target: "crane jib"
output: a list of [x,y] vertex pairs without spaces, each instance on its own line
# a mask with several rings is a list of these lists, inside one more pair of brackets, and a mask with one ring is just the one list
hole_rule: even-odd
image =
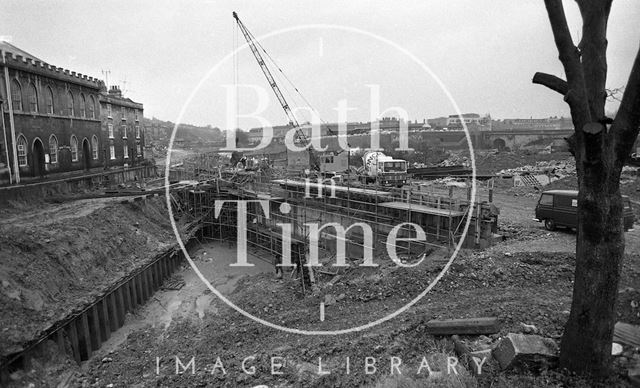
[[[287,116],[292,127],[296,129],[297,140],[304,143],[308,143],[307,137],[301,129],[299,124],[275,80],[258,49],[255,40],[253,36],[240,20],[236,12],[233,12],[232,14],[238,25],[254,56],[279,102],[282,108]],[[315,170],[320,170],[319,161],[312,146],[309,144],[310,167]]]

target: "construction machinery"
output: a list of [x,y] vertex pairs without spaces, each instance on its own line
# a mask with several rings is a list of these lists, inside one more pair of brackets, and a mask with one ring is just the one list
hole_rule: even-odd
[[[232,15],[249,46],[254,56],[285,113],[289,121],[289,125],[296,131],[296,137],[294,141],[299,144],[308,144],[308,139],[297,120],[265,61],[262,56],[260,51],[267,53],[264,49],[242,22],[235,11]],[[313,171],[320,171],[320,166],[319,159],[310,143],[308,147],[310,169]]]
[[362,156],[364,171],[362,177],[365,183],[369,183],[374,182],[381,185],[394,185],[400,187],[406,183],[407,179],[407,161],[400,159],[395,159],[378,151],[368,151]]

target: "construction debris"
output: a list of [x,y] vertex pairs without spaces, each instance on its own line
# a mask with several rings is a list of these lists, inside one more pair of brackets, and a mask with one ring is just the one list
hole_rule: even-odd
[[611,354],[614,356],[616,356],[621,355],[623,351],[623,347],[619,344],[614,342],[612,344],[612,350]]
[[634,347],[640,347],[640,325],[633,325],[626,323],[620,322],[616,322],[614,330],[614,341],[618,342]]
[[528,335],[513,333],[509,333],[498,345],[493,351],[493,356],[499,363],[502,369],[527,365],[528,366],[548,366],[555,363],[557,359],[558,345],[552,340],[536,335]]
[[500,328],[500,324],[497,317],[485,317],[483,318],[470,318],[462,319],[440,320],[432,320],[426,323],[426,328],[428,334],[435,335],[445,335],[462,334],[466,335],[493,334],[499,332]]
[[637,387],[640,386],[640,360],[636,360],[635,365],[631,366],[628,370],[627,375],[632,384]]
[[558,161],[554,160],[537,162],[535,165],[527,165],[514,168],[500,170],[496,175],[501,176],[514,176],[514,187],[523,186],[540,187],[545,186],[552,182],[565,178],[576,174],[575,160],[571,158],[563,161]]
[[184,287],[186,283],[185,282],[181,276],[176,275],[164,283],[161,288],[163,290],[179,290]]
[[559,178],[569,175],[574,174],[576,170],[575,164],[575,160],[571,158],[559,161],[554,160],[537,162],[535,165],[526,165],[514,168],[500,170],[496,175],[537,174],[542,174],[553,175]]

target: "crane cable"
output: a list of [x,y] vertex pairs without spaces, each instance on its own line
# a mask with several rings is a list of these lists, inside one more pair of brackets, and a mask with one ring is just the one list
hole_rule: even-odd
[[[327,130],[330,135],[335,136],[339,136],[339,134],[336,134],[330,127],[328,122],[323,119],[320,115],[319,111],[310,103],[304,95],[293,83],[287,76],[280,67],[270,55],[258,41],[256,41],[257,44],[266,56],[272,63],[282,75],[283,77],[289,84],[299,95],[302,99],[305,104],[314,112],[321,123],[326,125]],[[350,147],[352,145],[346,144]]]
[[[248,29],[244,28],[242,32],[247,34],[253,42],[255,46],[259,48],[264,53],[266,57],[276,68],[283,78],[295,91],[321,122],[326,126],[328,133],[332,136],[340,136],[330,128],[329,123],[322,119],[319,112],[308,100],[286,75],[278,64],[262,45]],[[287,93],[290,100],[296,100],[289,92],[288,88],[284,88],[285,92]],[[240,28],[239,25],[240,21],[238,19],[236,23],[236,31]],[[348,141],[348,135],[347,137],[347,147],[352,148]],[[311,146],[309,152],[313,152]],[[291,114],[295,117],[292,111]]]
[[[321,123],[325,125],[329,135],[334,136],[340,136],[336,132],[332,130],[328,122],[323,119],[320,115],[319,111],[310,103],[304,95],[293,83],[287,76],[280,67],[270,55],[257,40],[256,43],[267,57],[282,75],[282,76],[291,87],[297,92],[302,99],[305,104],[314,112]],[[350,149],[352,147],[348,141],[348,135],[347,137],[347,145]]]
[[258,41],[257,44],[266,56],[272,63],[280,73],[284,79],[295,91],[300,97],[305,104],[314,112],[315,112],[318,118],[321,122],[326,123],[320,116],[319,111],[312,106],[312,105],[303,94],[293,83],[271,56]]
[[[245,28],[244,30],[250,38],[253,43],[258,49],[262,51],[271,62],[278,70],[284,79],[286,81],[304,98],[299,91],[286,76],[286,75],[274,60],[250,31]],[[285,98],[286,101],[295,101],[295,99],[287,88],[277,88],[284,94],[288,94]],[[291,114],[295,117],[292,110]],[[314,108],[310,106],[311,109],[314,110]],[[293,124],[297,124],[297,118],[295,123]],[[270,75],[274,76],[273,74]]]
[[234,88],[236,100],[235,103],[235,128],[231,129],[235,131],[239,126],[239,91],[238,86],[239,82],[238,57],[238,27],[236,23],[233,23],[234,27],[233,36],[233,54]]

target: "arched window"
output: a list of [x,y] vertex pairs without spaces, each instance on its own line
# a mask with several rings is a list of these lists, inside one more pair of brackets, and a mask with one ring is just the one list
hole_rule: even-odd
[[22,111],[22,95],[20,83],[16,80],[14,79],[11,83],[11,90],[12,106],[14,111]]
[[46,113],[49,114],[54,114],[54,100],[53,93],[52,89],[48,86],[47,86],[45,94],[46,103],[47,109]]
[[67,105],[68,115],[70,116],[74,116],[74,99],[72,94],[71,91],[68,91],[67,96]]
[[97,160],[99,155],[99,149],[98,138],[94,135],[93,134],[91,142],[92,144],[92,155],[94,160]]
[[36,88],[34,84],[30,83],[28,87],[28,97],[29,111],[32,112],[38,112],[38,97]]
[[51,135],[49,139],[49,146],[50,164],[54,164],[58,162],[58,141],[55,135]]
[[95,113],[96,108],[95,104],[95,100],[93,96],[90,96],[89,99],[89,103],[88,107],[89,113],[89,118],[95,119],[96,117],[96,111]]
[[27,142],[25,137],[21,134],[17,139],[17,147],[18,165],[22,167],[28,165],[27,158]]
[[73,136],[72,134],[70,143],[71,149],[71,154],[72,160],[73,162],[78,161],[78,141],[74,134]]
[[80,96],[80,102],[79,100],[80,106],[80,117],[86,117],[86,100],[84,94],[81,93]]

